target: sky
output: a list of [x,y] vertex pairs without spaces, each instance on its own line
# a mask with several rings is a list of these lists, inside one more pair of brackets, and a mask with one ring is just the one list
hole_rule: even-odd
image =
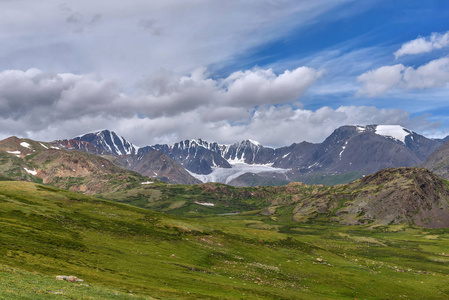
[[100,0],[96,1],[16,0],[0,0],[0,139],[15,136],[44,141],[69,138],[104,129],[112,130],[138,146],[166,143],[170,144],[187,139],[200,139],[226,144],[251,139],[273,148],[304,141],[321,142],[337,128],[344,125],[397,124],[428,137],[442,137],[449,134],[449,1],[445,0],[293,0],[163,0]]

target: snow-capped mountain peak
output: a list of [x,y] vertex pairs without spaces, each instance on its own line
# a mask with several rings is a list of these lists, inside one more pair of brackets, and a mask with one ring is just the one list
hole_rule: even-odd
[[85,141],[90,143],[94,145],[104,151],[109,152],[116,155],[126,155],[137,154],[139,147],[134,145],[112,131],[106,130],[102,130],[91,133],[89,133],[73,138],[76,140]]

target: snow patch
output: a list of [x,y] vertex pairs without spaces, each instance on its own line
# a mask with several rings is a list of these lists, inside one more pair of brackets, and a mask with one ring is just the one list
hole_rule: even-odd
[[29,146],[32,146],[28,143],[26,142],[22,142],[19,144],[23,147],[25,147],[31,149],[31,147]]
[[151,181],[147,181],[145,182],[141,182],[141,185],[145,185],[155,183]]
[[49,146],[53,149],[61,150],[60,149],[59,147],[51,146]]
[[282,158],[286,158],[291,152],[288,153],[282,156]]
[[315,163],[307,167],[309,169],[314,167],[318,165],[318,162]]
[[397,140],[405,144],[405,137],[411,134],[409,133],[411,132],[407,132],[402,126],[398,125],[377,125],[375,133],[379,135],[392,138]]
[[344,146],[342,146],[342,150],[339,154],[339,159],[341,160],[342,153],[345,151],[346,146],[348,143],[348,141],[346,141]]
[[18,151],[6,151],[7,153],[14,154],[21,154],[21,152],[17,150]]
[[19,151],[5,151],[8,153],[13,154],[17,157],[20,158],[21,152]]
[[358,133],[364,132],[366,129],[365,127],[361,126],[356,126],[356,129]]
[[194,203],[197,204],[205,206],[209,206],[214,207],[215,205],[214,203],[200,202],[195,201]]
[[48,149],[48,147],[41,143],[39,143],[41,146],[47,149]]
[[37,171],[34,169],[35,170],[30,170],[26,168],[23,169],[28,173],[32,175],[37,175]]

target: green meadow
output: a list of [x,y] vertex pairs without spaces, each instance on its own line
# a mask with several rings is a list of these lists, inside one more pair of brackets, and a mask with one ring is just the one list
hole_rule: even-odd
[[[327,222],[294,223],[281,211],[274,216],[262,216],[259,210],[224,216],[208,215],[185,218],[109,201],[34,183],[9,181],[0,181],[0,299],[9,299],[183,299],[444,299],[449,298],[449,229],[426,229],[401,225],[389,226],[338,226]],[[56,275],[73,275],[85,281],[79,282],[55,281]]]

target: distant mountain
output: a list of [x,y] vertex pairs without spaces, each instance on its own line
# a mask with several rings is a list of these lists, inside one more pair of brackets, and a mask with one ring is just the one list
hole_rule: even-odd
[[151,146],[155,149],[161,151],[171,157],[175,161],[191,172],[198,174],[208,174],[212,172],[212,167],[231,168],[231,166],[227,160],[221,155],[221,146],[216,143],[209,143],[200,139],[198,140],[187,140],[176,143],[173,145],[157,145]]
[[431,154],[421,165],[422,167],[426,168],[442,178],[449,180],[449,140]]
[[172,145],[160,144],[139,148],[113,132],[106,130],[87,134],[68,140],[55,141],[54,145],[101,155],[113,155],[127,168],[149,176],[155,176],[173,183],[182,183],[189,184],[201,182],[218,182],[240,186],[271,185],[281,185],[293,181],[302,181],[310,184],[315,183],[335,184],[348,182],[385,168],[414,166],[420,164],[434,151],[444,143],[444,139],[430,139],[397,125],[370,125],[366,126],[344,126],[337,129],[322,143],[315,144],[306,142],[296,143],[286,147],[276,148],[265,147],[256,141],[247,140],[228,145],[224,145],[199,139],[181,141]]
[[300,169],[309,169],[309,172],[344,173],[349,172],[362,172],[369,174],[385,168],[413,166],[418,164],[426,158],[444,142],[441,140],[434,140],[426,138],[412,131],[406,129],[400,126],[390,125],[372,125],[370,126],[344,126],[337,129],[322,143],[317,145],[307,160],[307,164],[296,166]]
[[[137,154],[139,148],[126,140],[123,137],[119,136],[114,132],[107,130],[103,130],[93,133],[89,133],[79,136],[67,141],[67,146],[69,149],[72,148],[79,150],[86,150],[86,152],[90,152],[95,151],[99,154],[127,155]],[[96,148],[93,148],[89,145],[92,145]]]
[[[419,164],[445,141],[440,139],[430,139],[397,125],[371,125],[367,126],[344,126],[337,129],[322,143],[314,144],[305,142],[275,149],[263,146],[257,142],[248,140],[230,145],[221,145],[200,140],[188,140],[172,145],[156,145],[152,147],[165,153],[192,173],[196,177],[203,181],[217,181],[230,184],[243,185],[257,185],[261,183],[277,184],[292,181],[305,181],[309,183],[332,182],[325,178],[331,176],[338,179],[336,183],[348,182],[359,177],[364,174],[370,174],[385,168],[414,166]],[[235,172],[225,170],[230,168],[235,169]],[[244,165],[248,166],[246,171]]]
[[148,147],[141,148],[128,141],[114,132],[106,130],[85,134],[72,139],[58,140],[51,143],[55,147],[60,147],[69,150],[76,150],[93,154],[111,156],[117,157],[116,159],[108,158],[118,165],[127,169],[141,173],[143,175],[169,182],[170,183],[194,184],[202,182],[188,173],[185,169],[176,163],[169,157],[161,152],[152,147]]

